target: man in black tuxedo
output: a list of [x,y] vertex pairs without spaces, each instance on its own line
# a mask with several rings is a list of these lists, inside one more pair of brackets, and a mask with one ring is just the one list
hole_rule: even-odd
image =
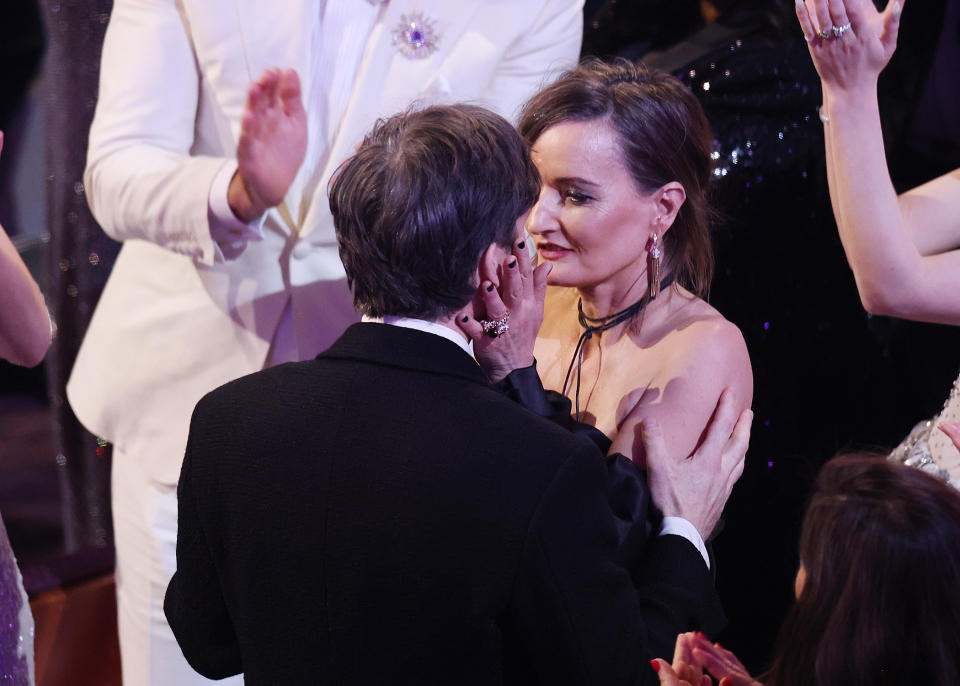
[[[243,671],[246,684],[655,684],[648,660],[671,646],[676,633],[714,624],[717,607],[708,568],[694,544],[679,535],[659,535],[648,542],[637,568],[628,570],[620,563],[603,458],[595,447],[508,400],[485,380],[455,322],[478,314],[472,297],[482,279],[498,284],[514,250],[522,250],[522,222],[538,195],[539,179],[519,137],[505,120],[481,108],[455,105],[409,113],[379,122],[331,185],[331,202],[343,261],[358,308],[379,321],[356,324],[315,360],[274,367],[229,383],[202,398],[194,413],[179,486],[178,568],[166,592],[165,613],[188,662],[200,673],[215,679]],[[714,426],[692,463],[718,471],[716,480],[688,479],[682,463],[658,470],[658,444],[649,445],[653,497],[667,515],[686,516],[701,533],[711,529],[742,466],[748,431],[728,417]]]

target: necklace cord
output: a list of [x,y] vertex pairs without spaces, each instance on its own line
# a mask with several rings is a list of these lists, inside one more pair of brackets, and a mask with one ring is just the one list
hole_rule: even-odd
[[[580,410],[579,401],[583,355],[586,342],[592,338],[594,332],[601,332],[612,328],[630,319],[643,310],[653,299],[647,293],[642,298],[626,308],[609,316],[593,318],[588,316],[583,312],[582,299],[578,299],[578,322],[584,329],[578,341],[566,373],[562,389],[562,394],[567,396],[567,389],[575,362],[577,368],[574,404],[576,421],[580,422]],[[661,289],[665,289],[672,283],[673,278],[672,274],[665,277],[661,284]]]

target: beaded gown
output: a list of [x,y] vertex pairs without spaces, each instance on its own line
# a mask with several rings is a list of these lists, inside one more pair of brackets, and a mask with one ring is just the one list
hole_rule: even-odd
[[27,599],[13,553],[1,518],[0,521],[0,682],[5,686],[32,686],[34,682],[33,667],[33,651],[34,627]]
[[958,376],[940,414],[930,419],[918,423],[906,438],[890,455],[890,459],[919,468],[937,477],[960,491],[960,452],[946,435],[937,428],[940,422],[960,422],[960,376]]

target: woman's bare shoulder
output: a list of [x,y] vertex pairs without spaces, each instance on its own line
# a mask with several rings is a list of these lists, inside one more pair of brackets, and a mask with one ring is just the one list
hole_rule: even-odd
[[739,328],[708,303],[698,298],[679,309],[669,331],[663,339],[670,354],[670,373],[681,373],[694,384],[704,383],[716,387],[717,395],[726,387],[732,387],[747,407],[752,399],[753,381],[752,369],[746,343]]
[[663,428],[671,455],[686,456],[696,448],[724,390],[732,389],[739,411],[752,405],[753,377],[747,348],[740,330],[707,303],[701,300],[688,304],[664,325],[667,329],[647,353],[657,351],[658,364],[654,375],[639,398],[629,397],[621,406],[622,418],[618,424],[623,425],[625,420],[635,422],[647,417],[657,418]]

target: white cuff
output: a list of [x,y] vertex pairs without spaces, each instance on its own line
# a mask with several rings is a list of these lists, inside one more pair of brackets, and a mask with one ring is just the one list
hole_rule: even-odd
[[229,205],[228,196],[229,184],[238,167],[237,161],[233,160],[223,165],[212,183],[208,203],[210,222],[210,234],[217,247],[227,252],[232,252],[242,248],[247,241],[263,241],[263,224],[265,220],[265,214],[247,225],[235,216]]
[[692,523],[682,517],[670,516],[665,516],[662,521],[662,524],[658,535],[678,535],[690,541],[697,548],[709,570],[710,566],[709,557],[703,539]]

